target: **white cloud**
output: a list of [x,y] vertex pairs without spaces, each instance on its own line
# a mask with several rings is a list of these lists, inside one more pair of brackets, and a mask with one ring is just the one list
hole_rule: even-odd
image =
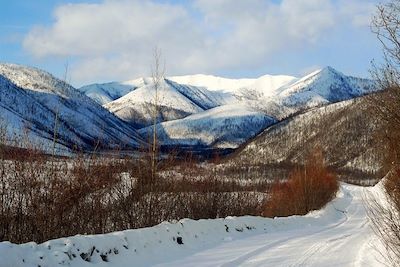
[[[337,0],[283,0],[279,3],[265,0],[195,0],[192,5],[165,4],[158,2],[134,0],[106,0],[99,4],[69,4],[58,7],[54,12],[54,21],[52,25],[34,27],[24,39],[24,48],[36,57],[75,57],[72,78],[79,82],[95,81],[97,79],[129,79],[148,74],[151,62],[152,49],[156,46],[161,48],[166,59],[168,74],[175,74],[224,71],[245,68],[256,68],[268,62],[268,57],[275,53],[283,53],[290,49],[313,45],[326,36],[328,32],[336,26],[336,21],[341,20],[351,21],[353,25],[363,25],[371,9],[363,7],[363,0],[342,0],[344,9],[338,9]],[[193,9],[200,13],[193,17]]]
[[371,22],[372,16],[376,10],[377,2],[376,0],[340,0],[339,3],[341,13],[346,19],[350,20],[354,27],[369,27]]

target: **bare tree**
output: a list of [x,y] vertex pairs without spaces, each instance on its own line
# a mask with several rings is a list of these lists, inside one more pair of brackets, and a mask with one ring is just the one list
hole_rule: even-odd
[[372,30],[377,36],[383,47],[383,53],[384,63],[379,65],[374,64],[373,76],[380,82],[381,86],[387,88],[394,87],[398,87],[400,79],[400,0],[392,0],[385,4],[378,5],[377,12],[373,18],[372,23]]
[[161,60],[162,58],[162,54],[160,49],[156,47],[154,50],[153,55],[154,60],[151,72],[151,75],[153,84],[154,94],[152,106],[153,106],[152,116],[153,124],[151,156],[151,179],[153,183],[154,181],[157,170],[158,152],[157,131],[157,127],[158,119],[160,112],[160,94],[162,89],[165,76],[165,64],[162,64]]
[[145,161],[148,161],[148,166],[144,166],[144,172],[142,171],[138,178],[138,186],[136,194],[142,197],[146,207],[144,210],[144,219],[146,227],[155,224],[155,210],[157,198],[157,187],[160,182],[157,178],[160,159],[159,154],[159,148],[157,130],[157,123],[159,122],[160,110],[160,100],[164,82],[165,68],[161,61],[162,58],[160,49],[156,48],[155,47],[153,55],[153,64],[151,68],[151,73],[153,97],[152,101],[149,105],[152,122],[152,129],[151,138],[149,138],[149,143],[150,143],[148,151],[145,156]]
[[400,222],[399,218],[400,210],[400,0],[392,0],[387,3],[378,5],[377,12],[372,21],[372,30],[377,36],[383,47],[383,63],[373,63],[372,76],[376,79],[381,89],[385,89],[383,93],[377,94],[370,97],[373,109],[382,122],[383,127],[379,133],[379,138],[383,140],[382,147],[384,154],[383,165],[387,174],[383,182],[386,199],[382,201],[382,199],[369,200],[370,215],[375,231],[387,248],[387,257],[394,266],[400,266]]
[[[53,142],[52,155],[54,158],[55,154],[55,153],[57,141],[58,122],[59,118],[59,105],[58,105],[54,113],[55,113],[55,118],[53,132]],[[64,82],[62,86],[64,87],[68,85],[65,84],[67,83],[68,71],[69,65],[67,60],[64,66],[64,73],[63,82]]]
[[[370,193],[365,195],[364,197],[368,202],[367,210],[369,218],[371,218],[372,228],[385,247],[384,251],[378,247],[375,248],[379,253],[383,255],[387,262],[392,266],[400,266],[400,242],[399,244],[400,236],[400,218],[398,198],[399,193],[395,191],[390,187],[398,183],[398,182],[396,177],[389,173],[386,179],[384,187],[385,195],[383,196]],[[398,189],[398,186],[394,186]]]
[[383,47],[383,63],[373,63],[372,77],[377,81],[380,88],[385,89],[384,93],[375,95],[370,97],[374,111],[384,123],[382,130],[379,137],[386,142],[383,148],[386,152],[386,157],[385,161],[389,164],[387,171],[396,166],[400,166],[400,74],[400,0],[392,0],[387,3],[378,5],[376,13],[372,21],[372,30],[377,36]]

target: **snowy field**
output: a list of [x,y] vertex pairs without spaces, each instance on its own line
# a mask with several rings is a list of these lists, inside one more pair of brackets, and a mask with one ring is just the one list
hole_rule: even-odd
[[222,219],[196,221],[187,219],[171,223],[165,222],[155,227],[111,233],[103,235],[77,236],[52,240],[41,244],[31,243],[17,245],[6,242],[0,243],[0,267],[34,266],[74,266],[78,267],[91,266],[112,266],[116,267],[129,266],[382,266],[384,261],[381,256],[379,243],[372,231],[366,211],[364,199],[372,194],[380,195],[379,185],[371,188],[366,188],[343,184],[336,198],[323,209],[306,215],[272,219],[257,217],[230,217]]

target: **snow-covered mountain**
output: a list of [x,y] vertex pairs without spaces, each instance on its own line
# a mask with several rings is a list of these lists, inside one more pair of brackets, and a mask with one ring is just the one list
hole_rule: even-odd
[[[311,108],[354,98],[376,91],[375,83],[371,80],[347,76],[331,67],[327,67],[300,78],[282,75],[265,75],[255,79],[230,79],[207,75],[198,75],[176,76],[165,79],[159,92],[160,113],[157,120],[161,123],[157,127],[163,145],[206,145],[216,147],[236,147],[259,131],[270,125],[272,121],[283,120],[294,114],[305,111]],[[104,105],[108,109],[124,120],[138,127],[147,127],[151,122],[155,92],[150,78],[138,80],[146,82],[125,82],[120,84],[135,84],[136,88],[120,98]],[[103,97],[104,92],[96,90],[86,93],[95,99]],[[141,129],[140,133],[144,136],[149,135],[153,128],[149,127]],[[100,88],[107,92],[115,92],[114,86],[107,90],[107,83]],[[214,117],[216,113],[222,114],[217,121]],[[250,129],[248,133],[236,133]]]
[[203,87],[211,91],[222,91],[228,93],[233,94],[237,96],[246,95],[246,91],[250,90],[269,96],[274,95],[274,90],[278,89],[284,85],[296,80],[296,78],[292,76],[280,75],[265,75],[255,79],[231,79],[219,77],[208,75],[196,74],[198,75],[174,76],[169,78],[169,79],[181,84],[191,85],[192,86]]
[[280,101],[283,106],[293,107],[302,109],[310,107],[324,104],[337,102],[350,99],[370,93],[376,90],[376,84],[372,81],[368,79],[363,79],[344,75],[331,67],[328,67],[314,72],[304,77],[286,85],[280,88],[276,98]]
[[[182,85],[164,78],[157,92],[158,96],[158,121],[160,122],[178,119],[210,109],[224,104],[230,99],[234,99],[230,95],[219,92],[212,92],[200,87]],[[144,85],[116,100],[104,105],[104,107],[108,109],[122,119],[131,123],[139,127],[151,125],[155,110],[154,107],[156,91],[152,83],[145,83]]]
[[2,123],[7,129],[10,139],[12,134],[20,136],[26,132],[36,141],[46,146],[52,143],[55,135],[57,143],[65,147],[76,147],[80,149],[90,149],[94,147],[105,148],[112,148],[117,146],[138,147],[142,141],[133,128],[88,97],[68,84],[39,69],[10,64],[0,64],[0,114]]
[[[266,96],[272,96],[276,94],[275,90],[289,83],[298,80],[295,77],[282,75],[265,75],[255,79],[234,79],[224,78],[210,75],[196,74],[198,75],[174,76],[166,78],[167,87],[181,87],[180,93],[186,94],[182,91],[201,91],[201,94],[212,95],[219,97],[219,104],[231,103],[243,99],[254,99],[261,95]],[[81,87],[80,90],[99,103],[104,105],[142,87],[150,87],[153,82],[151,78],[138,78],[140,79],[122,82],[113,82],[101,84],[93,84]]]
[[[240,104],[234,104],[232,105],[225,105],[210,109],[200,113],[188,116],[182,119],[164,122],[157,125],[157,132],[160,143],[164,145],[173,146],[207,147],[220,148],[236,148],[250,138],[254,136],[277,120],[268,116],[264,113],[256,110],[246,105]],[[150,126],[139,130],[139,133],[145,138],[151,135],[154,127]]]
[[[157,130],[162,145],[197,146],[219,148],[235,148],[272,124],[285,119],[294,114],[311,108],[361,96],[376,90],[374,81],[347,76],[330,67],[328,67],[301,78],[281,75],[265,75],[256,79],[230,79],[206,75],[177,76],[164,79],[161,83],[158,92]],[[0,69],[2,93],[1,98],[2,117],[14,132],[21,133],[24,128],[31,130],[32,135],[51,144],[56,130],[57,142],[65,146],[75,145],[87,149],[100,143],[105,147],[113,147],[117,145],[125,144],[130,147],[135,147],[150,134],[153,128],[148,126],[153,123],[155,91],[152,78],[144,78],[118,83],[95,84],[83,87],[78,90],[46,73],[37,69],[8,64],[1,64]],[[140,136],[134,130],[140,128]]]
[[[179,116],[167,116],[163,120],[175,119],[206,110],[213,107],[240,102],[244,102],[265,112],[269,115],[282,119],[292,114],[305,109],[349,99],[375,91],[375,83],[370,80],[347,76],[331,67],[327,67],[300,78],[296,78],[292,76],[278,75],[265,75],[255,79],[231,79],[202,74],[170,77],[165,80],[165,92],[160,105],[168,105],[171,109],[183,111]],[[125,93],[130,95],[122,100],[118,99],[104,106],[125,120],[129,120],[126,109],[134,109],[137,116],[133,117],[131,121],[138,117],[145,117],[148,112],[144,109],[139,107],[131,107],[134,105],[153,102],[152,81],[148,77],[127,82],[92,85],[80,88],[90,97],[104,103]],[[202,95],[195,104],[201,109],[195,109],[192,104],[169,92],[171,90],[177,91],[192,101],[193,93]],[[203,103],[209,98],[214,99],[210,102]],[[97,99],[107,99],[101,101]],[[188,105],[193,107],[188,109]],[[145,93],[141,91],[150,91]]]
[[347,76],[331,67],[327,67],[300,78],[289,76],[279,75],[275,76],[269,75],[264,75],[257,79],[229,79],[206,75],[181,76],[171,77],[171,79],[182,84],[203,87],[211,91],[223,91],[233,95],[240,101],[245,101],[258,102],[257,106],[267,112],[272,103],[277,103],[282,109],[289,108],[295,109],[290,112],[296,112],[300,109],[341,101],[364,95],[371,92],[375,91],[375,83],[370,80]]
[[121,97],[138,88],[150,83],[149,79],[140,78],[138,79],[129,81],[121,82],[113,82],[102,84],[93,84],[82,87],[78,89],[94,100],[98,103],[102,105],[106,104]]

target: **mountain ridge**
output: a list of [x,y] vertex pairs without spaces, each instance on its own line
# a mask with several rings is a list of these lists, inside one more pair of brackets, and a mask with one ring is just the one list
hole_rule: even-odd
[[55,139],[58,144],[68,148],[76,147],[85,150],[90,150],[96,147],[101,148],[115,148],[119,146],[138,147],[143,142],[132,127],[126,124],[114,115],[81,92],[64,82],[56,78],[49,73],[38,69],[14,64],[0,64],[0,85],[1,95],[0,102],[2,119],[8,128],[8,138],[11,138],[12,132],[17,136],[23,135],[25,130],[29,130],[37,141],[47,147],[51,147]]

